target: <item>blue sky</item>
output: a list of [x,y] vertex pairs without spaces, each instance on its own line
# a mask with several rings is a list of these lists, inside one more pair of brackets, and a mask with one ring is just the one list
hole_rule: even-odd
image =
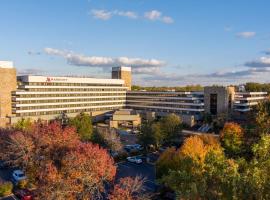
[[0,60],[9,60],[13,61],[19,73],[29,73],[49,75],[84,75],[96,77],[110,77],[110,67],[118,65],[132,65],[134,84],[164,86],[194,84],[229,84],[242,83],[250,81],[270,82],[270,28],[269,24],[270,14],[269,10],[270,4],[269,0],[155,0],[39,0],[0,0]]

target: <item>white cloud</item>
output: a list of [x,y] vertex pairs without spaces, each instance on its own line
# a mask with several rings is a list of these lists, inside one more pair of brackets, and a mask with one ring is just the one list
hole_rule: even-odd
[[[94,18],[102,20],[108,20],[115,16],[127,17],[128,18],[132,19],[136,19],[140,18],[140,17],[136,12],[130,11],[126,11],[112,10],[110,11],[106,10],[92,9],[90,13]],[[161,21],[161,22],[169,24],[174,23],[174,19],[168,16],[164,16],[161,11],[156,10],[152,10],[148,12],[143,13],[145,14],[141,18],[144,18],[149,20],[152,21]]]
[[117,15],[127,17],[133,19],[137,19],[138,17],[136,13],[131,11],[115,11],[114,13]]
[[93,9],[95,10],[91,10],[91,13],[94,18],[103,20],[107,20],[111,18],[112,17],[112,13],[108,11],[104,10],[99,10]]
[[136,13],[131,11],[120,11],[116,10],[110,11],[104,10],[100,10],[93,9],[90,13],[94,18],[102,20],[108,20],[112,18],[114,16],[119,16],[126,17],[132,19],[137,19],[138,17]]
[[51,48],[46,48],[45,47],[44,52],[49,55],[59,56],[65,58],[68,64],[78,66],[99,67],[105,68],[117,66],[131,66],[134,73],[145,74],[153,74],[158,72],[160,68],[161,67],[165,65],[165,63],[166,62],[155,59],[130,58],[126,57],[119,57],[115,58],[109,57],[87,56],[79,54],[77,54],[71,51],[68,51]]
[[162,21],[165,23],[169,24],[174,23],[174,20],[170,17],[166,16],[162,18]]
[[245,63],[245,64],[247,67],[256,68],[266,68],[270,67],[270,57],[264,56],[262,57],[261,57],[258,59],[251,61]]
[[209,85],[216,84],[221,84],[228,85],[233,84],[244,83],[250,81],[261,82],[269,80],[270,74],[270,56],[261,57],[252,61],[244,63],[244,65],[237,69],[200,74],[182,74],[163,72],[162,67],[166,65],[164,61],[153,59],[132,58],[126,57],[115,57],[87,56],[75,53],[71,51],[55,49],[53,48],[45,48],[44,51],[47,55],[59,56],[65,59],[68,64],[76,66],[98,67],[107,72],[109,71],[111,67],[123,65],[132,67],[132,72],[136,75],[134,78],[136,84],[147,85],[152,86],[150,85],[163,86],[165,85],[170,86],[193,84]]
[[246,31],[248,32],[240,32],[236,34],[237,37],[244,38],[246,39],[254,37],[256,34],[256,32],[250,32]]
[[49,54],[50,55],[65,56],[66,52],[67,51],[64,51],[52,48],[44,48],[45,53]]
[[[211,73],[197,74],[186,74],[166,73],[159,71],[155,74],[140,79],[140,83],[144,84],[153,85],[167,85],[167,86],[171,85],[173,86],[177,85],[198,84],[206,85],[217,84],[222,84],[226,85],[243,83],[252,81],[257,82],[262,82],[269,81],[270,73],[270,56],[265,56],[245,63],[240,67],[236,69],[215,72]],[[268,51],[264,53],[267,54]]]
[[149,20],[154,21],[161,21],[168,24],[173,23],[174,21],[171,17],[167,16],[163,16],[162,12],[161,12],[157,10],[153,10],[151,11],[145,12],[144,17]]
[[270,68],[257,69],[253,68],[252,69],[246,68],[241,70],[233,71],[221,72],[217,72],[206,74],[184,74],[186,75],[171,73],[164,73],[160,72],[155,75],[140,78],[139,83],[143,85],[153,86],[170,86],[191,85],[197,84],[204,85],[211,85],[215,84],[220,85],[225,85],[238,84],[252,81],[257,82],[262,82],[267,81],[270,74]]
[[145,12],[145,15],[144,15],[146,19],[153,20],[151,21],[159,20],[161,18],[162,14],[162,13],[156,10],[151,10],[153,11]]

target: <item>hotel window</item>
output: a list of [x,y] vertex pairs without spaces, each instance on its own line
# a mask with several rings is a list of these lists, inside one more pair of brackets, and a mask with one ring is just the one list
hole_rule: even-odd
[[212,115],[216,115],[217,113],[217,94],[210,94],[210,112]]

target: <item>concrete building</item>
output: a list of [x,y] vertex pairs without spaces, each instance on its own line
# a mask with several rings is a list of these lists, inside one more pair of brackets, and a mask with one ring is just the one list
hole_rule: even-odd
[[218,115],[223,114],[228,115],[233,109],[233,105],[235,93],[235,91],[234,87],[214,86],[204,87],[204,108],[205,113],[208,113],[212,115]]
[[132,78],[131,71],[131,67],[126,67],[123,66],[119,67],[113,67],[112,70],[112,79],[120,79],[124,80],[124,85],[129,89],[127,90],[131,90]]
[[[11,62],[0,62],[0,128],[15,123],[22,118],[51,120],[64,114],[72,118],[81,112],[88,113],[96,118],[102,117],[107,113],[112,113],[113,111],[125,108],[132,109],[152,120],[156,117],[163,117],[170,113],[174,113],[182,117],[183,122],[192,126],[203,117],[204,113],[208,113],[212,115],[226,114],[234,114],[237,112],[244,116],[255,105],[266,98],[267,93],[261,92],[235,92],[234,87],[227,87],[217,86],[205,87],[204,91],[196,92],[173,92],[175,91],[166,92],[130,91],[131,87],[131,68],[127,67],[114,67],[112,70],[112,79],[103,79],[75,77],[58,77],[25,75],[16,77],[16,71]],[[118,120],[113,118],[113,122]]]
[[63,113],[72,117],[81,112],[89,113],[93,116],[101,115],[104,113],[125,107],[126,93],[127,88],[124,85],[124,80],[114,79],[100,79],[90,78],[68,77],[58,77],[32,76],[27,75],[25,76],[18,76],[18,89],[12,93],[13,99],[13,111],[14,117],[11,119],[13,124],[21,118],[30,118],[34,120],[41,118],[47,120],[53,119]]
[[12,116],[12,99],[11,95],[12,91],[15,91],[17,86],[16,79],[16,70],[13,66],[13,62],[4,61],[0,61],[0,110],[0,127],[4,127],[8,124],[10,124],[10,120]]
[[204,96],[203,92],[158,92],[136,91],[128,91],[127,96],[126,107],[134,109],[139,111],[145,116],[151,116],[155,115],[155,117],[161,117],[165,116],[170,113],[178,114],[182,118],[183,122],[192,126],[194,123],[202,118],[204,110]]
[[114,112],[114,113],[110,121],[110,127],[113,128],[118,128],[119,124],[122,124],[131,123],[132,127],[137,127],[141,125],[141,119],[140,115],[135,112],[134,110],[130,109],[121,109],[119,110]]
[[236,119],[248,119],[250,116],[248,114],[252,109],[254,106],[258,105],[258,103],[266,99],[268,94],[266,93],[268,92],[248,92],[242,91],[244,92],[236,92],[235,95],[235,100],[233,106],[234,107],[233,112],[233,118]]

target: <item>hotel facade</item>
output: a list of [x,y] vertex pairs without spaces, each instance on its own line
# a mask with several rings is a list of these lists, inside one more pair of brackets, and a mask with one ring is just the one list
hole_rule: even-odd
[[130,108],[135,110],[139,113],[155,113],[155,116],[163,116],[169,113],[174,113],[180,115],[185,122],[192,125],[203,118],[204,113],[215,115],[222,113],[228,114],[237,112],[243,115],[251,110],[253,106],[266,98],[267,93],[263,92],[257,92],[253,93],[247,92],[235,92],[234,87],[205,87],[204,91],[196,92],[161,92],[131,91],[131,68],[127,67],[112,67],[112,79],[101,79],[81,77],[68,77],[36,76],[28,75],[20,76],[16,76],[16,71],[11,62],[6,62],[0,61],[0,127],[4,127],[17,122],[22,118],[50,120],[65,114],[69,117],[73,117],[82,112],[86,112],[96,118],[104,116],[104,114],[110,112],[123,108]]
[[99,79],[89,78],[67,77],[56,77],[34,76],[25,76],[17,76],[18,83],[17,90],[12,93],[12,115],[14,113],[13,122],[19,118],[35,118],[51,119],[64,113],[71,117],[82,112],[90,113],[94,116],[101,114],[105,111],[114,110],[122,108],[125,106],[127,87],[124,86],[124,80],[118,79]]

